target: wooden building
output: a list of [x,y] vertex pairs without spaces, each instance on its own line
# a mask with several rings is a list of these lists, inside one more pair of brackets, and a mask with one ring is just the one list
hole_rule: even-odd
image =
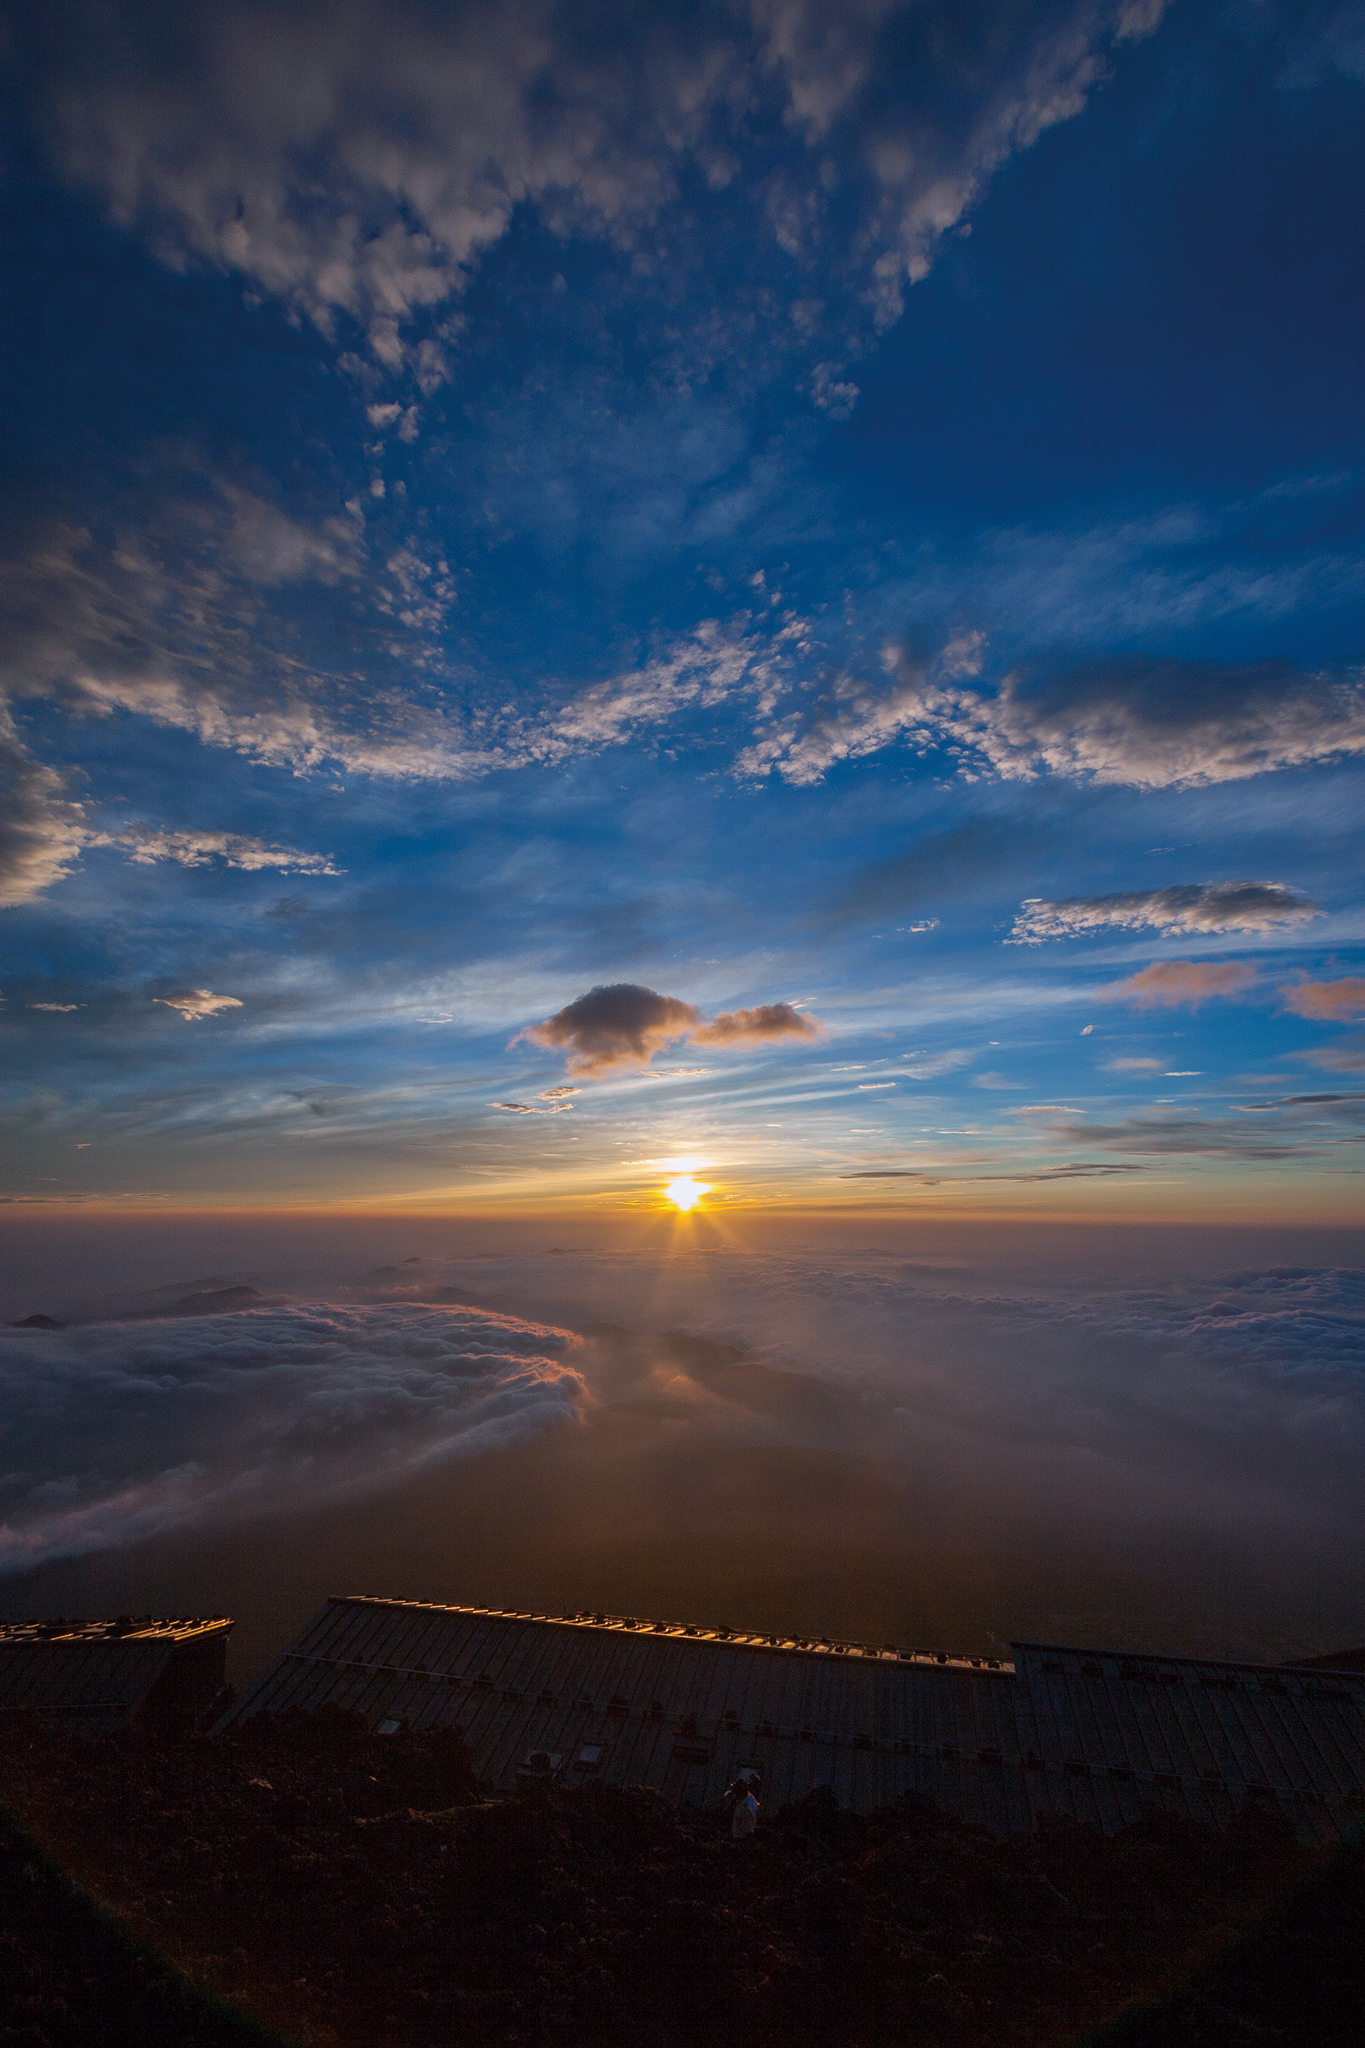
[[225,1651],[233,1623],[225,1617],[160,1619],[125,1616],[110,1620],[74,1620],[59,1618],[0,1623],[0,1710],[38,1710],[75,1729],[109,1734],[137,1723],[177,1731],[203,1725],[225,1697]]
[[1013,1662],[669,1624],[603,1614],[547,1615],[350,1596],[331,1599],[218,1725],[261,1712],[336,1703],[389,1728],[457,1723],[473,1747],[478,1776],[503,1791],[531,1778],[648,1784],[675,1803],[715,1803],[741,1770],[756,1773],[768,1808],[827,1785],[850,1808],[870,1811],[909,1791],[996,1835],[1030,1830],[1044,1811],[1061,1812],[1110,1830],[1158,1811],[1221,1824],[1249,1804],[1282,1811],[1308,1839],[1331,1841],[1365,1816],[1365,1674],[1016,1644]]

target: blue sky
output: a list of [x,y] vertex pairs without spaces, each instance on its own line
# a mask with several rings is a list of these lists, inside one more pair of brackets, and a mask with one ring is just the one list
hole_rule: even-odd
[[[1361,865],[1361,219],[1365,18],[1357,6],[799,4],[674,9],[357,5],[106,9],[17,18],[6,130],[8,299],[3,689],[6,1195],[24,1202],[530,1207],[649,1202],[681,1163],[712,1185],[711,1201],[1346,1220],[1359,1212],[1365,1005]],[[596,1040],[586,1054],[576,1003],[601,986]]]

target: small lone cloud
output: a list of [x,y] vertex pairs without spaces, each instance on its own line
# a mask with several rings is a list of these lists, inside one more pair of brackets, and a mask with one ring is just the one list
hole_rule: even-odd
[[217,994],[205,989],[178,991],[165,998],[153,998],[154,1002],[173,1009],[187,1021],[194,1021],[213,1016],[225,1010],[244,1007],[239,999]]
[[81,1004],[67,1003],[38,1002],[27,1005],[30,1010],[63,1014],[72,1012],[85,1006]]
[[1234,997],[1243,993],[1256,979],[1256,969],[1248,963],[1231,961],[1216,963],[1170,962],[1157,963],[1124,980],[1094,992],[1098,1000],[1128,1002],[1139,1008],[1197,1006],[1214,997]]
[[567,1050],[570,1074],[590,1080],[624,1069],[647,1067],[656,1055],[682,1040],[711,1045],[744,1045],[795,1037],[813,1040],[823,1033],[819,1022],[785,1002],[721,1014],[707,1024],[697,1006],[633,983],[597,986],[543,1022],[526,1028],[511,1043],[526,1042]]
[[553,1101],[574,1096],[582,1091],[576,1085],[564,1084],[540,1092],[539,1099],[549,1101]]
[[1159,1059],[1140,1057],[1114,1058],[1106,1062],[1107,1068],[1113,1072],[1146,1073],[1151,1074],[1161,1072]]
[[572,1108],[572,1103],[562,1102],[547,1106],[541,1106],[508,1101],[496,1101],[489,1104],[493,1108],[521,1115],[553,1115]]
[[1365,978],[1353,977],[1334,982],[1303,982],[1289,989],[1284,996],[1284,1007],[1295,1014],[1312,1020],[1328,1022],[1365,1022]]
[[1084,1036],[1089,1035],[1094,1031],[1095,1027],[1093,1024],[1089,1024],[1082,1028],[1079,1035]]

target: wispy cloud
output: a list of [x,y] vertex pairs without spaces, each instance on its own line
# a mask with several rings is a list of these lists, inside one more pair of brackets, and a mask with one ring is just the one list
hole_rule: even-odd
[[1320,914],[1319,906],[1299,890],[1280,883],[1231,881],[1165,887],[1160,889],[1054,900],[1032,898],[1024,900],[1007,943],[1037,944],[1049,939],[1083,936],[1104,929],[1155,929],[1170,933],[1213,933],[1233,930],[1260,931],[1301,924]]
[[341,872],[327,855],[304,852],[238,833],[211,831],[174,831],[137,824],[117,833],[93,832],[85,842],[91,846],[124,849],[135,863],[146,865],[168,860],[186,867],[200,867],[220,859],[225,866],[250,872],[271,871],[337,876]]

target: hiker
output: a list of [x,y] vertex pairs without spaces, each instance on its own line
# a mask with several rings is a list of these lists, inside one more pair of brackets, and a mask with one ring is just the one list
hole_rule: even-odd
[[751,1783],[744,1781],[743,1795],[736,1800],[733,1811],[731,1833],[734,1838],[750,1837],[755,1834],[758,1814],[758,1802],[753,1792]]

